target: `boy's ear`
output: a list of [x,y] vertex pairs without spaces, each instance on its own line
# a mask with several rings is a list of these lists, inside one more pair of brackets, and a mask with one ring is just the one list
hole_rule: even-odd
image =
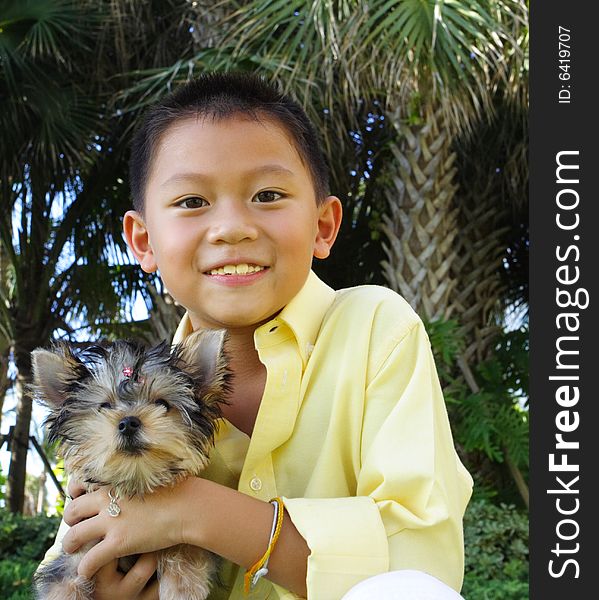
[[325,200],[319,207],[318,229],[314,245],[313,255],[317,258],[322,259],[327,258],[338,234],[342,218],[342,205],[340,200],[335,196],[328,196]]
[[127,244],[145,272],[150,273],[157,271],[157,265],[151,245],[148,231],[144,220],[141,214],[136,211],[127,211],[124,216],[123,221],[123,229]]

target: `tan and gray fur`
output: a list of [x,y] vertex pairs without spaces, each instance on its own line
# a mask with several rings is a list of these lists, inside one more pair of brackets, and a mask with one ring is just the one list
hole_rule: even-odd
[[[89,491],[108,485],[122,498],[147,494],[160,487],[169,486],[186,477],[199,475],[207,463],[222,405],[225,401],[229,376],[223,347],[226,334],[222,331],[204,330],[195,333],[172,350],[164,343],[149,349],[134,342],[120,341],[79,351],[64,343],[57,344],[50,350],[38,349],[33,352],[34,396],[50,410],[46,423],[50,440],[57,442],[69,476],[83,483]],[[160,551],[157,570],[161,600],[202,600],[207,597],[216,562],[214,555],[197,547],[182,545]],[[94,583],[77,576],[77,567],[88,546],[74,555],[63,554],[37,571],[34,580],[34,593],[37,600],[92,600]],[[120,564],[125,571],[134,560],[122,560]]]

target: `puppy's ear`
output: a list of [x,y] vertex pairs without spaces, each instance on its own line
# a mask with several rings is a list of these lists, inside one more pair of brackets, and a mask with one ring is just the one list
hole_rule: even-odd
[[227,382],[230,376],[227,365],[227,359],[224,348],[227,335],[225,330],[210,330],[206,329],[196,331],[185,339],[177,348],[176,352],[184,363],[183,369],[192,376],[199,387],[199,392],[203,397],[204,401],[209,401],[213,395],[218,396],[217,400],[221,400],[227,388]]
[[40,400],[52,408],[60,408],[66,399],[69,383],[83,375],[82,370],[87,374],[87,370],[81,362],[77,360],[70,350],[65,345],[59,345],[52,351],[39,348],[32,352],[33,389]]

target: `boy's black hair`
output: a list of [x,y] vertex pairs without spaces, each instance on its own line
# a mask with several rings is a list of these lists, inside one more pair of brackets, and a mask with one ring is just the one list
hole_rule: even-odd
[[240,115],[257,120],[268,118],[276,120],[289,135],[303,163],[307,166],[312,178],[317,202],[322,202],[328,194],[328,170],[318,140],[317,132],[303,109],[297,102],[255,73],[222,72],[204,74],[182,86],[148,109],[133,137],[129,164],[131,193],[135,210],[143,214],[145,190],[152,162],[163,134],[173,124],[182,119],[190,117],[211,117],[214,121]]

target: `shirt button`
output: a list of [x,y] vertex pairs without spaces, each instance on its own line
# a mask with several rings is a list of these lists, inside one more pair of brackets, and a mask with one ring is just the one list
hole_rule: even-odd
[[250,482],[250,488],[254,491],[260,491],[262,487],[262,483],[261,481],[258,477],[254,477]]

